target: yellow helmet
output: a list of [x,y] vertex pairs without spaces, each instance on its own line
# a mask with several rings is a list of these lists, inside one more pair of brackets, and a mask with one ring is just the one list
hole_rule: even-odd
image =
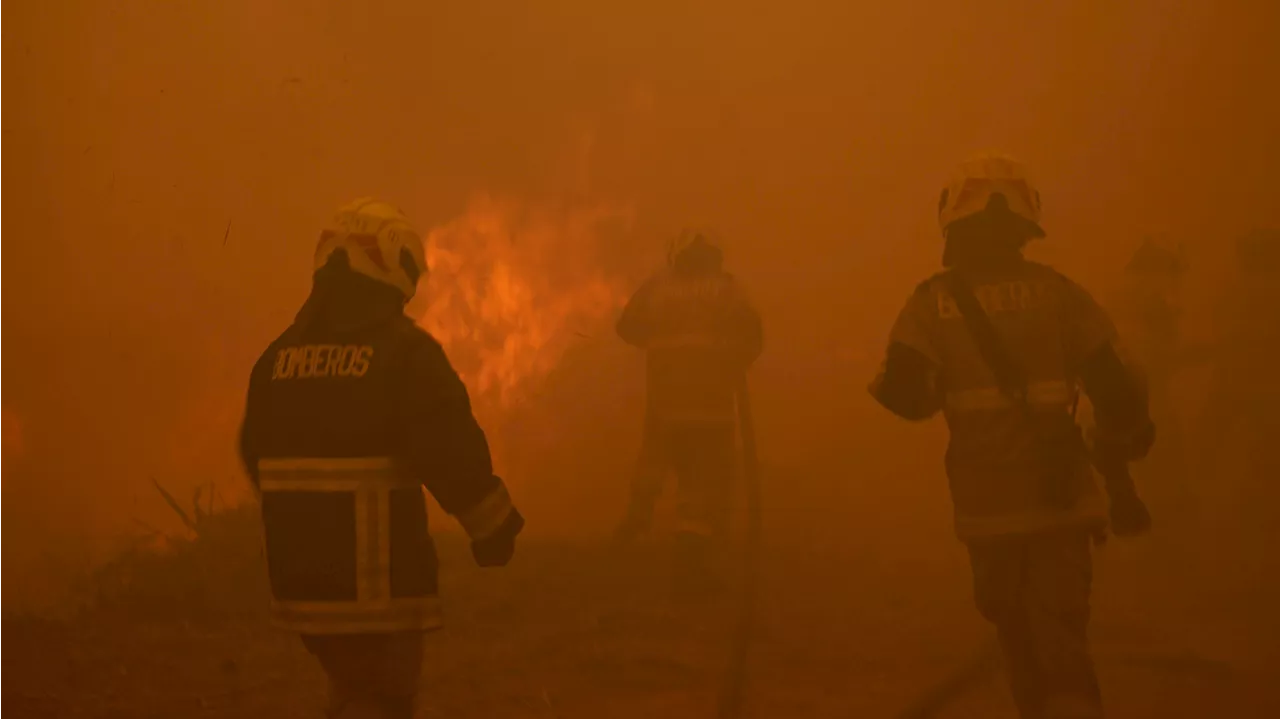
[[352,270],[399,289],[407,300],[413,297],[419,280],[428,273],[422,239],[418,232],[399,209],[387,203],[368,198],[361,198],[339,208],[331,222],[322,233],[315,254],[315,266],[317,270],[324,266],[335,251],[344,250]]
[[1028,176],[1025,167],[1018,161],[1003,155],[988,153],[962,163],[951,181],[942,191],[938,207],[939,224],[944,233],[950,225],[959,220],[986,210],[996,195],[1002,196],[1010,212],[1034,225],[1034,236],[1043,238],[1044,232],[1040,225],[1041,217],[1040,194]]
[[718,237],[708,229],[686,228],[676,237],[669,242],[667,257],[668,266],[674,266],[678,258],[693,245],[702,243],[718,254],[723,255],[723,247]]

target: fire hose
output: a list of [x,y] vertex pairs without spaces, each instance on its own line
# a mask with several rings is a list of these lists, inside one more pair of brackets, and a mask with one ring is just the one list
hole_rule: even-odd
[[738,422],[742,455],[743,479],[746,498],[747,522],[743,564],[741,602],[731,636],[728,668],[718,703],[717,719],[736,719],[742,715],[747,677],[747,658],[754,629],[761,531],[761,496],[759,468],[754,421],[746,378],[743,374],[736,392]]

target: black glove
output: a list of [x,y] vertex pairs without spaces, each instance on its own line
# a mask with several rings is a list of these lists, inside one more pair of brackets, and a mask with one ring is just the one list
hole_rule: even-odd
[[516,537],[524,527],[524,520],[517,510],[513,509],[510,514],[498,530],[483,539],[475,540],[471,543],[472,554],[478,566],[485,567],[501,567],[507,565],[514,554]]
[[1128,537],[1141,535],[1150,531],[1152,522],[1150,514],[1145,504],[1139,496],[1126,465],[1121,464],[1117,470],[1103,473],[1110,501],[1110,522],[1113,533],[1120,537]]

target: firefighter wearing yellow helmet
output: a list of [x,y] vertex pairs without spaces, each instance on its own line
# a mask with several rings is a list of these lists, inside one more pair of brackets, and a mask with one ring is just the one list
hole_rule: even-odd
[[424,486],[470,535],[474,557],[481,566],[506,565],[523,524],[502,481],[493,474],[487,439],[472,414],[467,392],[438,343],[404,314],[404,306],[427,271],[421,237],[400,211],[385,203],[363,198],[341,208],[319,238],[312,291],[292,325],[266,349],[251,373],[240,448],[245,467],[260,496],[274,623],[298,634],[329,676],[333,716],[412,717],[422,659],[424,632],[440,627],[436,557],[427,526]]
[[678,482],[677,588],[682,591],[701,591],[716,584],[710,555],[728,531],[732,485],[736,464],[736,392],[741,376],[757,359],[763,348],[762,320],[736,279],[723,269],[723,250],[712,233],[702,230],[685,230],[669,245],[666,265],[644,284],[628,302],[616,326],[622,340],[645,351],[647,392],[645,428],[629,509],[615,539],[625,543],[647,529],[667,471],[676,474]]
[[964,163],[941,195],[937,211],[944,238],[943,271],[919,284],[891,330],[884,368],[870,387],[875,400],[900,417],[920,422],[942,411],[951,434],[945,462],[953,501],[956,534],[969,547],[977,608],[997,628],[1014,697],[1022,717],[1040,719],[1101,717],[1101,699],[1086,637],[1091,581],[1091,541],[1107,523],[1106,503],[1091,473],[1089,456],[1072,413],[1076,383],[1084,385],[1098,420],[1097,452],[1106,464],[1144,457],[1154,437],[1141,384],[1118,356],[1112,321],[1084,289],[1051,268],[1023,259],[1025,243],[1043,236],[1040,195],[1018,161],[991,154]]

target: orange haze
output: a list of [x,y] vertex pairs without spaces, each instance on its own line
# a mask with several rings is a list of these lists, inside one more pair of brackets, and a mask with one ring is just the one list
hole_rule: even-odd
[[1144,232],[1165,232],[1188,240],[1204,287],[1223,269],[1233,232],[1280,220],[1280,104],[1276,98],[1280,4],[1242,0],[1192,2],[1078,0],[872,3],[847,1],[437,3],[408,0],[166,3],[15,0],[4,22],[3,541],[6,580],[86,565],[138,519],[173,530],[177,523],[149,483],[154,476],[181,497],[212,480],[228,498],[245,494],[233,448],[247,372],[261,350],[289,321],[308,290],[312,245],[326,216],[343,201],[371,193],[399,204],[430,233],[434,271],[427,297],[410,309],[444,340],[467,381],[534,532],[599,533],[618,513],[639,423],[640,360],[611,337],[611,319],[628,292],[660,258],[660,244],[683,223],[715,226],[728,240],[728,262],[752,289],[767,321],[768,349],[753,378],[765,461],[792,472],[793,491],[771,490],[769,512],[779,528],[875,525],[927,550],[950,545],[940,426],[910,427],[873,408],[864,392],[899,304],[936,267],[940,246],[931,213],[951,165],[974,151],[993,147],[1024,158],[1040,178],[1050,238],[1034,250],[1103,295]]

